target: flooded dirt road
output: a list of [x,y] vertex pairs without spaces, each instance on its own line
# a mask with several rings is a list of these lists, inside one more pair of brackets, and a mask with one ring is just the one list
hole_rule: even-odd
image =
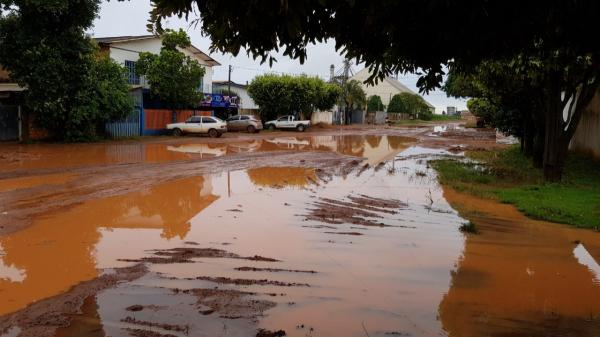
[[[526,219],[510,206],[477,199],[441,188],[426,161],[445,156],[459,156],[466,147],[496,146],[494,133],[451,128],[385,129],[346,132],[328,131],[303,136],[296,133],[238,137],[216,141],[193,137],[153,142],[79,145],[71,150],[62,145],[11,146],[3,155],[0,173],[0,332],[0,336],[280,336],[368,336],[600,336],[600,233]],[[469,220],[476,221],[481,234],[462,234],[458,227]]]

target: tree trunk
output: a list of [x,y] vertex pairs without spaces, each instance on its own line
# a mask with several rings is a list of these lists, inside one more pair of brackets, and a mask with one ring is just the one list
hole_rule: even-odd
[[[547,113],[545,117],[545,134],[543,167],[545,180],[552,182],[560,181],[564,168],[570,142],[584,111],[597,91],[600,82],[594,78],[593,80],[590,72],[580,83],[568,83],[564,91],[561,87],[561,80],[562,74],[557,72],[550,77],[551,81],[550,85],[547,109]],[[566,121],[563,116],[564,111],[567,111]]]
[[564,141],[563,136],[564,130],[564,126],[561,96],[560,77],[560,73],[555,73],[551,77],[551,82],[549,88],[547,106],[547,110],[545,122],[543,170],[545,180],[553,182],[560,181],[563,172],[564,160],[566,156],[566,150],[563,154]]

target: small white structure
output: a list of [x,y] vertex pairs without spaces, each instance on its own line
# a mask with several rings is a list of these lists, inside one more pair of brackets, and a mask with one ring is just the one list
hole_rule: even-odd
[[[355,80],[361,83],[363,89],[368,97],[375,95],[379,96],[386,107],[388,106],[391,99],[394,95],[404,93],[417,94],[393,77],[387,77],[382,80],[379,80],[377,84],[369,85],[363,83],[372,75],[368,68],[364,68],[349,79],[351,80]],[[427,101],[425,101],[432,113],[435,113],[435,107]]]
[[226,81],[213,81],[213,86],[212,93],[221,94],[226,93],[229,88],[239,97],[238,108],[238,114],[247,114],[258,115],[259,107],[253,100],[249,95],[247,89],[247,85]]
[[[145,88],[149,88],[143,77],[136,74],[135,69],[135,64],[138,59],[141,52],[147,52],[159,54],[162,46],[162,37],[153,35],[143,35],[141,36],[128,36],[108,37],[94,38],[100,47],[101,51],[107,53],[112,59],[126,67],[129,72],[129,83],[134,86],[138,85]],[[213,66],[218,66],[221,64],[207,54],[193,46],[180,50],[186,55],[194,59],[205,68],[205,74],[199,89],[205,93],[211,93],[212,89]]]

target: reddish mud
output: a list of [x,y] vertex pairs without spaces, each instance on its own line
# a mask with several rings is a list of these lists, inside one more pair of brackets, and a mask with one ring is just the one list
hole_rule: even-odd
[[192,263],[194,258],[222,258],[241,259],[254,261],[277,262],[280,260],[259,256],[258,255],[247,257],[243,257],[223,250],[210,248],[172,248],[174,249],[154,251],[154,256],[137,259],[119,259],[119,261],[128,262],[133,262],[137,263],[141,262],[145,262],[157,264],[178,263]]
[[17,327],[21,330],[19,336],[24,337],[30,336],[35,337],[54,336],[56,329],[70,325],[70,316],[79,313],[84,300],[104,289],[114,287],[118,282],[130,281],[140,277],[146,273],[146,269],[141,265],[137,265],[132,267],[117,269],[112,273],[102,275],[92,280],[80,283],[65,293],[39,301],[20,311],[0,317],[0,333],[7,333],[11,327]]
[[[406,208],[407,204],[397,200],[386,200],[379,198],[374,198],[362,195],[358,196],[346,196],[350,201],[335,200],[328,198],[322,198],[312,204],[318,208],[310,209],[310,213],[305,216],[305,220],[313,220],[333,224],[340,224],[349,223],[354,225],[384,227],[388,225],[372,219],[383,218],[383,216],[379,213],[396,214],[400,208]],[[324,232],[330,234],[362,235],[362,233],[348,232]],[[337,227],[327,227],[331,229]]]
[[294,270],[290,269],[272,268],[266,268],[248,267],[244,266],[246,267],[240,267],[234,268],[235,270],[242,271],[266,272],[285,272],[304,273],[317,273],[316,271],[310,270]]
[[267,285],[282,287],[310,287],[310,285],[306,283],[283,282],[265,279],[234,279],[227,277],[215,277],[203,276],[199,276],[194,279],[207,281],[219,284],[230,284],[243,286],[256,285],[264,286]]
[[[445,189],[444,195],[454,207],[476,224],[479,234],[467,234],[463,255],[452,273],[451,287],[440,303],[440,318],[445,330],[457,336],[507,335],[518,336],[540,336],[545,335],[568,336],[600,336],[600,275],[593,272],[594,260],[600,261],[600,233],[529,219],[511,206],[462,194],[450,189]],[[590,257],[588,264],[583,264],[583,254]]]
[[[267,165],[275,167],[280,165],[319,168],[318,174],[325,177],[331,174],[347,172],[353,169],[354,158],[333,153],[298,153],[282,152],[275,156],[263,153],[255,153],[198,161],[192,160],[161,163],[147,163],[112,165],[98,167],[65,169],[59,170],[70,174],[74,177],[63,184],[51,185],[46,184],[30,186],[16,190],[0,191],[0,202],[5,214],[0,215],[0,234],[7,234],[21,229],[31,224],[31,219],[43,214],[67,208],[86,201],[121,195],[150,188],[157,185],[200,175],[228,170],[238,170]],[[23,176],[37,174],[37,172],[18,171],[0,174],[0,181],[16,176]]]
[[127,328],[129,329],[125,329],[129,334],[130,336],[137,337],[178,337],[178,336],[170,334],[163,334],[159,332],[140,329],[131,329]]
[[[42,145],[23,147],[0,172],[1,197],[31,210],[34,201],[51,204],[23,213],[25,221],[0,236],[0,322],[0,335],[50,335],[59,327],[57,336],[282,336],[394,336],[569,335],[598,336],[600,234],[521,218],[513,208],[441,191],[426,160],[459,152],[470,147],[498,147],[492,132],[452,128],[378,128],[321,130],[311,133],[238,134],[218,140],[190,137],[178,139],[161,138],[151,142],[78,145],[69,155]],[[144,269],[98,288],[80,289],[114,274],[101,274],[107,268]],[[462,234],[459,227],[468,220],[475,221],[480,235]],[[324,230],[334,233],[361,233],[350,241],[341,235],[334,240]],[[122,156],[132,148],[142,148],[144,156]],[[5,211],[18,214],[20,208],[11,206]],[[352,131],[360,136],[343,136]]]
[[256,337],[281,337],[286,336],[286,332],[282,330],[272,331],[267,330],[263,329],[261,329],[257,332]]
[[203,310],[203,315],[208,315],[214,313],[218,314],[222,318],[236,319],[243,318],[248,318],[255,319],[263,314],[267,310],[275,306],[275,302],[253,299],[256,293],[241,291],[226,289],[190,289],[183,292],[194,295],[197,299],[197,305],[200,307],[206,307],[210,310]]

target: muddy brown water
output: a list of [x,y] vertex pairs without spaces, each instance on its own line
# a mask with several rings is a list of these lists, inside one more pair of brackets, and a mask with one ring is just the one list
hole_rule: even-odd
[[[442,149],[427,149],[413,139],[391,136],[349,136],[323,135],[304,137],[290,136],[211,144],[190,137],[189,143],[143,144],[119,143],[82,145],[65,154],[62,146],[21,147],[6,159],[0,171],[8,174],[0,182],[0,194],[44,187],[51,188],[74,182],[82,172],[67,169],[131,163],[184,161],[204,163],[222,157],[265,151],[273,155],[247,169],[214,172],[165,181],[120,194],[89,200],[38,215],[22,230],[0,236],[0,336],[37,335],[86,336],[255,336],[258,329],[285,330],[288,336],[545,336],[549,335],[598,336],[600,332],[600,233],[527,219],[510,206],[469,197],[440,187],[426,160],[453,154]],[[324,167],[290,166],[276,161],[289,151],[336,153],[362,158],[353,170],[324,175]],[[82,290],[80,285],[137,264],[144,261],[148,271],[130,281],[126,276],[115,284]],[[54,312],[64,295],[80,291],[75,308]],[[475,221],[481,234],[462,234],[457,228],[468,219]],[[335,212],[318,209],[334,203]],[[42,307],[48,315],[35,316]],[[159,263],[169,256],[172,263]],[[448,147],[464,142],[459,139]]]

